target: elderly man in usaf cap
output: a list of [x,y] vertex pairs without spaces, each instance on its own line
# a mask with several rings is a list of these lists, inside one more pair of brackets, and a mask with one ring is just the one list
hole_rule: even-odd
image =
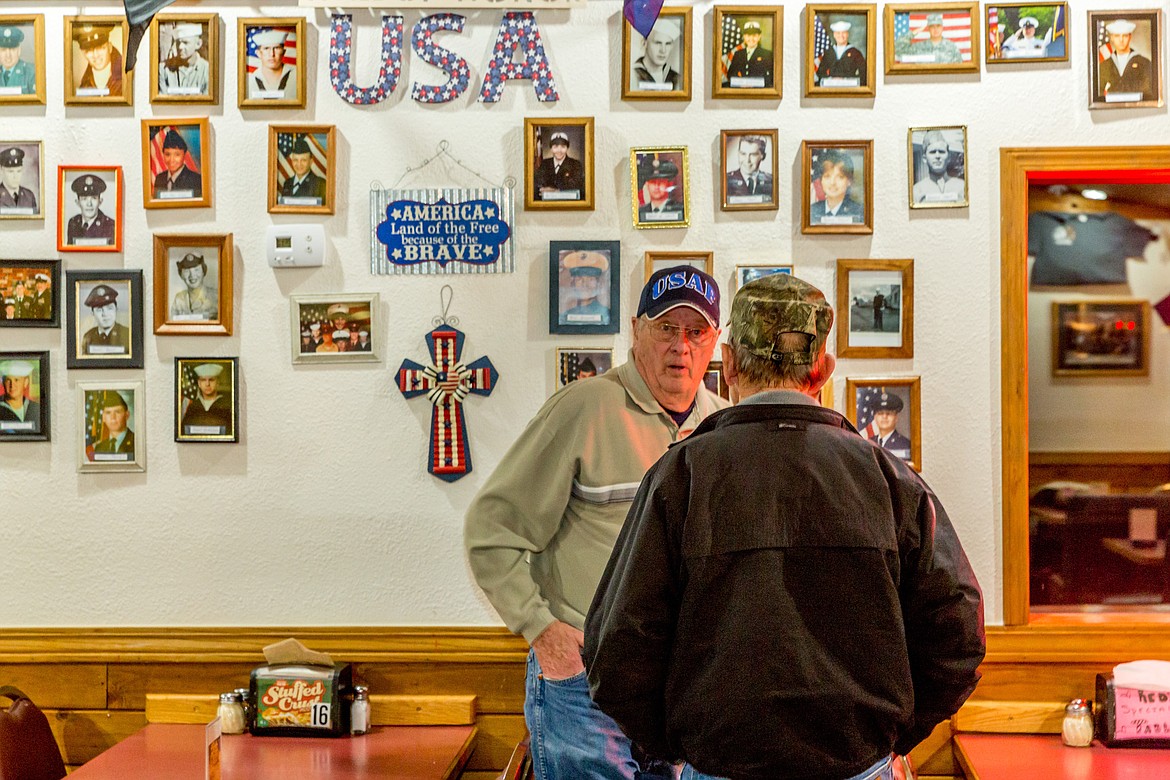
[[177,23],[172,30],[170,47],[162,51],[163,59],[159,66],[158,88],[160,93],[172,95],[209,95],[210,64],[200,53],[203,42],[203,28],[199,23]]
[[36,93],[36,80],[35,65],[21,58],[22,46],[25,36],[24,32],[18,27],[6,24],[0,24],[0,96],[15,95],[30,95]]
[[79,94],[122,96],[123,68],[122,54],[108,41],[113,25],[77,25],[73,31],[73,38],[89,63],[77,87]]
[[735,49],[727,65],[725,86],[757,88],[773,86],[773,52],[760,45],[763,29],[757,20],[747,20],[742,27],[743,43]]
[[84,301],[84,305],[91,309],[96,325],[85,333],[82,340],[81,349],[82,354],[95,355],[109,355],[128,354],[131,337],[128,328],[116,321],[118,292],[111,286],[104,284],[98,284],[93,288]]
[[[829,25],[834,42],[824,53],[816,72],[819,86],[867,86],[867,62],[862,52],[849,43],[852,24],[845,20],[838,20]],[[840,80],[829,85],[824,83],[828,79]],[[864,39],[864,30],[860,34]]]
[[826,349],[834,312],[819,290],[790,275],[771,275],[743,285],[733,301],[722,366],[738,405],[708,417],[689,438],[670,448],[643,479],[587,614],[585,658],[593,700],[649,756],[686,763],[681,780],[804,778],[871,780],[892,778],[891,752],[905,754],[959,708],[977,684],[984,647],[981,592],[951,522],[930,488],[905,463],[863,439],[844,417],[814,400],[836,364]]
[[1136,26],[1134,22],[1124,19],[1116,19],[1104,24],[1109,42],[1100,48],[1101,61],[1098,67],[1098,93],[1108,102],[1112,94],[1119,102],[1131,102],[1155,100],[1153,70],[1150,59],[1134,51],[1131,47],[1131,42]]
[[83,174],[74,179],[71,186],[81,213],[72,217],[67,224],[66,235],[66,243],[72,245],[109,245],[114,243],[116,232],[116,222],[100,209],[107,183],[100,177],[92,174]]
[[15,146],[0,150],[0,213],[21,213],[38,214],[39,210],[35,193],[30,189],[21,185],[25,163],[25,150]]
[[164,170],[157,174],[154,181],[154,197],[159,199],[178,198],[202,198],[202,177],[185,164],[189,147],[181,134],[171,127],[165,134],[162,147]]
[[571,140],[566,132],[559,130],[552,132],[549,145],[552,156],[543,158],[534,176],[536,200],[584,200],[584,171],[580,162],[576,159],[568,156]]
[[264,99],[297,99],[297,80],[296,67],[284,62],[288,33],[277,29],[269,28],[257,32],[252,36],[259,65],[248,77],[248,97]]
[[11,360],[0,364],[0,375],[3,379],[3,392],[0,396],[0,434],[33,433],[39,432],[41,419],[39,403],[29,397],[29,388],[34,365],[29,361]]

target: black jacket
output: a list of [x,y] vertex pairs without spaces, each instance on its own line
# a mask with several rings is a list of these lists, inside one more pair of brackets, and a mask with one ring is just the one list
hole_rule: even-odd
[[898,458],[863,439],[839,413],[814,406],[754,403],[721,411],[707,418],[691,436],[672,447],[644,478],[591,607],[585,628],[585,658],[594,701],[652,756],[687,760],[701,771],[738,780],[847,777],[862,771],[893,750],[905,754],[955,711],[975,687],[984,650],[981,593],[949,518],[927,484]]

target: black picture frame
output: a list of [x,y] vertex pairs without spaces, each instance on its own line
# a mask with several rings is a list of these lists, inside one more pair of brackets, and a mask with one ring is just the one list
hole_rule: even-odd
[[[176,357],[174,363],[175,367],[174,416],[174,441],[181,443],[195,442],[206,443],[237,443],[239,438],[239,357]],[[206,379],[215,378],[217,395],[211,406],[201,412],[196,404],[203,389],[200,385]],[[220,371],[212,376],[200,372],[204,366],[218,366]],[[225,409],[219,402],[225,391],[230,393]]]
[[[0,353],[0,406],[0,442],[37,441],[50,441],[50,396],[49,365],[49,351],[5,351]],[[21,388],[22,395],[27,395],[27,403],[37,403],[34,420],[18,418],[7,405],[7,396],[9,385],[7,373],[14,363],[33,364],[32,373],[28,374],[26,383],[36,377],[37,389],[37,398],[34,402],[26,387]],[[24,416],[29,417],[26,410]]]
[[[143,344],[144,313],[143,302],[143,273],[139,270],[66,271],[67,297],[67,342],[66,365],[68,369],[82,368],[139,369],[144,367]],[[94,339],[89,337],[91,331],[98,337],[100,324],[93,311],[84,311],[86,298],[100,285],[110,287],[116,292],[114,318],[107,344],[93,343]],[[119,299],[124,296],[129,298],[124,307]]]
[[[60,328],[60,320],[61,260],[16,260],[0,259],[0,327]],[[25,287],[38,312],[43,310],[36,300],[38,296],[36,276],[43,273],[49,277],[50,311],[48,316],[22,317],[17,315],[28,309],[17,306],[15,302],[15,280],[20,279],[26,283]],[[8,319],[9,304],[7,302],[9,298],[13,299],[12,309],[13,317]]]
[[[554,334],[617,334],[620,329],[620,241],[549,241],[549,333]],[[592,291],[598,294],[591,296],[573,295],[570,279],[575,276],[583,280],[593,275],[601,277]],[[593,301],[569,306],[569,302],[575,299]],[[572,269],[582,269],[575,274]]]

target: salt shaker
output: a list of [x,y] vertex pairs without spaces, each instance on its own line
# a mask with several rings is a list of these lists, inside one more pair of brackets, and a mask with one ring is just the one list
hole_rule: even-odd
[[221,729],[223,734],[244,734],[246,723],[242,698],[237,692],[220,694],[220,702],[217,714],[221,721]]
[[1062,725],[1062,740],[1065,745],[1076,747],[1087,747],[1091,745],[1093,737],[1093,723],[1090,703],[1087,699],[1080,698],[1072,700],[1066,707]]
[[367,733],[369,729],[370,715],[369,688],[364,685],[355,685],[354,690],[354,696],[350,711],[351,735],[361,735]]

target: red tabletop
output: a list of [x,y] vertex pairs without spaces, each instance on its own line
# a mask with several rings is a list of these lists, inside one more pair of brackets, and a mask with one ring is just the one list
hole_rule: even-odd
[[1156,749],[1108,748],[1096,741],[1088,749],[1063,746],[1060,735],[1000,734],[984,734],[964,733],[955,735],[956,756],[968,780],[1019,780],[1023,778],[1085,780],[1152,780],[1170,777],[1170,751]]
[[[222,743],[222,780],[270,780],[274,778],[297,778],[301,780],[447,780],[458,777],[472,751],[476,732],[475,726],[395,726],[377,728],[361,737],[321,738],[253,737],[249,735],[224,735]],[[204,726],[152,724],[122,741],[73,772],[69,777],[87,780],[201,780],[204,776]]]

